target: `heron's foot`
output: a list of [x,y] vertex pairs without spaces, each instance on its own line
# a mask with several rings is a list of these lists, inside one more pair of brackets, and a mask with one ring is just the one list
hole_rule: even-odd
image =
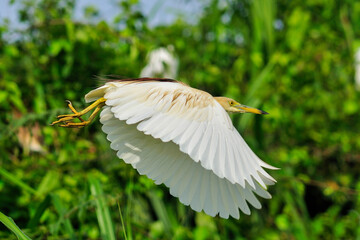
[[81,128],[86,126],[90,124],[92,122],[90,121],[83,121],[81,122],[64,122],[58,126],[61,126],[59,127],[74,128]]
[[[90,124],[97,114],[105,104],[106,99],[102,98],[100,98],[88,107],[83,110],[79,112],[73,107],[72,103],[68,100],[67,99],[68,105],[68,106],[73,113],[74,114],[70,114],[62,115],[57,116],[58,120],[50,124],[53,125],[59,124],[60,127],[77,128],[81,128]],[[95,109],[88,119],[89,120],[85,120],[81,117],[93,109],[94,109],[95,107]],[[74,122],[76,118],[80,120],[80,122]]]

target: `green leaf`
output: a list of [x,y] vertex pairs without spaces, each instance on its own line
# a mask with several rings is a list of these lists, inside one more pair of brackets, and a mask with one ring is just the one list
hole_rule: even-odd
[[115,234],[113,224],[111,219],[110,212],[105,199],[101,185],[98,179],[97,179],[93,176],[89,176],[88,180],[90,185],[90,189],[91,193],[94,198],[96,205],[96,213],[101,233],[102,237],[102,239],[111,240],[115,240]]
[[45,195],[55,188],[58,184],[60,179],[60,173],[55,171],[49,171],[43,178],[37,190],[36,195],[39,196]]
[[10,182],[18,186],[22,189],[33,194],[36,194],[36,191],[31,187],[25,183],[17,177],[15,176],[11,173],[5,170],[0,168],[0,176],[4,177],[6,179]]
[[0,221],[10,230],[16,235],[18,239],[23,240],[32,240],[26,234],[21,231],[21,230],[12,219],[13,218],[8,217],[1,212],[0,213]]

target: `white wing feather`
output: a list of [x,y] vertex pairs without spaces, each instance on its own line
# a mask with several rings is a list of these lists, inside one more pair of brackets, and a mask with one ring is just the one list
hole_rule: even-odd
[[250,214],[250,210],[246,201],[258,209],[261,205],[253,194],[253,192],[262,197],[271,199],[271,195],[256,182],[254,189],[247,183],[245,188],[238,184],[234,184],[224,178],[219,178],[213,171],[203,168],[199,162],[195,162],[186,154],[179,150],[179,146],[172,142],[165,142],[147,135],[137,129],[135,125],[129,125],[124,121],[119,121],[112,111],[111,107],[105,106],[101,114],[100,120],[103,125],[102,129],[107,135],[108,140],[111,142],[111,148],[117,151],[117,155],[127,163],[132,165],[140,174],[144,174],[155,181],[156,184],[164,184],[170,188],[170,193],[174,196],[178,197],[183,204],[188,205],[196,211],[203,211],[209,215],[214,216],[218,214],[225,219],[231,216],[237,219],[240,217],[238,208],[246,214]]

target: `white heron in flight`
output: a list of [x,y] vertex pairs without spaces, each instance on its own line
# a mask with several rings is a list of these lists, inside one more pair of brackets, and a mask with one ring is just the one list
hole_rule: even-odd
[[[58,120],[52,123],[65,127],[82,127],[88,125],[102,108],[99,121],[103,124],[102,129],[107,135],[107,139],[111,142],[111,148],[117,152],[117,156],[136,169],[140,174],[145,175],[159,184],[165,184],[170,190],[170,194],[178,198],[185,205],[189,205],[194,211],[202,211],[211,216],[218,215],[223,218],[233,217],[237,219],[240,217],[239,209],[246,214],[250,214],[248,203],[259,210],[262,206],[254,194],[267,199],[272,197],[266,190],[268,185],[273,185],[276,181],[262,168],[276,169],[258,158],[245,142],[233,125],[227,112],[266,114],[266,112],[240,104],[234,100],[224,97],[214,97],[208,93],[191,87],[183,83],[170,79],[146,78],[113,80],[107,82],[102,86],[88,93],[85,97],[86,102],[94,102],[87,108],[79,112],[68,102],[73,114],[58,116]],[[95,108],[87,121],[80,117],[87,113]],[[75,119],[80,119],[80,122],[74,122]]]

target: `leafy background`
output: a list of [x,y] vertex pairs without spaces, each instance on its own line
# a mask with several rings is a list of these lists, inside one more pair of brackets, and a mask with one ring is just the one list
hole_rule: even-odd
[[[149,19],[137,10],[138,1],[118,1],[119,13],[113,22],[95,21],[99,12],[93,6],[85,9],[86,21],[75,21],[73,17],[76,0],[17,0],[19,17],[27,27],[16,32],[18,38],[11,42],[5,35],[12,31],[6,21],[0,25],[0,212],[12,218],[25,234],[34,239],[296,239],[360,239],[360,137],[359,92],[354,82],[355,68],[355,52],[360,46],[360,1],[312,0],[209,0],[197,23],[190,24],[180,17],[170,25],[149,27]],[[64,129],[48,126],[58,114],[67,113],[65,99],[72,100],[76,108],[86,107],[82,96],[99,84],[94,77],[115,74],[136,78],[147,62],[147,56],[153,49],[172,45],[179,60],[178,79],[216,95],[225,95],[248,105],[266,110],[270,114],[265,116],[243,115],[232,115],[233,122],[256,153],[265,161],[282,169],[271,173],[279,182],[270,188],[273,200],[262,200],[263,208],[241,216],[240,220],[214,218],[191,210],[169,194],[166,186],[158,186],[116,158],[97,122],[84,129]],[[12,239],[16,236],[1,224],[0,239]]]

